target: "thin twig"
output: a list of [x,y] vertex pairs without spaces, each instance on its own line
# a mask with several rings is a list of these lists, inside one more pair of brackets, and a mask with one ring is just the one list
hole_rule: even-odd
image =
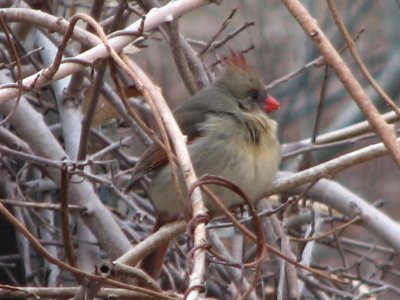
[[[56,210],[60,210],[60,204],[43,203],[29,202],[22,202],[17,200],[1,199],[0,198],[0,203],[7,204],[7,205],[25,207],[29,208],[42,209]],[[73,211],[81,211],[85,209],[81,207],[76,205],[69,204],[68,206],[68,210]]]
[[320,121],[322,117],[322,111],[324,104],[325,97],[328,80],[328,73],[329,69],[327,65],[325,65],[324,70],[324,74],[320,91],[319,99],[317,108],[316,117],[312,134],[311,141],[314,145],[315,143],[317,134],[318,134],[319,127],[320,125]]
[[251,21],[252,22],[247,22],[239,28],[236,30],[228,34],[227,35],[225,38],[219,41],[217,41],[212,44],[211,45],[209,49],[211,51],[213,51],[227,43],[228,41],[232,39],[241,32],[247,28],[255,25],[255,22]]
[[98,103],[101,87],[103,84],[103,79],[107,64],[104,61],[99,68],[95,78],[94,82],[91,87],[90,91],[91,91],[90,95],[89,102],[84,119],[83,119],[81,131],[78,151],[77,156],[77,160],[85,160],[87,151],[87,146],[89,142],[89,134],[92,122],[95,115],[97,103]]
[[[60,185],[61,193],[60,197],[61,207],[61,220],[62,238],[67,260],[70,265],[75,268],[79,269],[77,258],[74,251],[74,248],[71,241],[71,236],[69,228],[69,222],[68,199],[68,181],[69,179],[68,168],[66,164],[63,164],[61,168],[61,181]],[[76,281],[80,283],[80,278],[75,276]]]
[[7,41],[10,46],[11,50],[11,53],[14,58],[15,62],[17,66],[17,78],[18,92],[14,107],[13,108],[7,115],[4,119],[0,121],[0,126],[2,125],[9,120],[9,118],[13,115],[17,108],[23,92],[22,75],[23,77],[21,66],[20,58],[19,58],[17,50],[12,40],[10,31],[2,15],[0,13],[0,23],[4,32],[6,36]]
[[237,5],[235,8],[233,8],[228,16],[221,25],[218,30],[214,33],[210,39],[205,45],[199,52],[198,54],[199,56],[203,56],[208,50],[211,46],[212,44],[225,29],[228,25],[231,20],[236,13],[238,9]]
[[345,223],[335,227],[325,232],[321,233],[318,234],[318,235],[306,238],[300,238],[290,237],[291,240],[301,242],[307,242],[325,238],[326,237],[332,234],[337,231],[345,228],[361,220],[361,217],[358,216]]
[[376,92],[389,106],[397,115],[400,119],[400,110],[394,102],[379,85],[374,79],[363,62],[361,57],[358,52],[353,41],[350,36],[350,35],[337,10],[334,0],[328,0],[328,5],[330,9],[336,24],[341,32],[352,55],[355,61],[360,68],[361,72]]
[[[280,84],[288,81],[292,78],[300,74],[307,69],[311,68],[312,67],[320,67],[325,64],[324,58],[323,56],[319,56],[319,57],[313,60],[296,70],[291,72],[288,74],[271,82],[271,83],[265,86],[265,90],[269,90]],[[361,29],[356,35],[354,38],[354,42],[355,40],[356,42],[364,31],[364,29]],[[346,45],[340,49],[338,53],[342,53],[347,49],[347,45]]]

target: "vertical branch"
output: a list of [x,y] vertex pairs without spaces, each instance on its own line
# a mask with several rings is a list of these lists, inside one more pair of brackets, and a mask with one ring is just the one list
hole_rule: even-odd
[[312,144],[316,142],[316,139],[320,125],[320,121],[321,119],[323,106],[325,97],[328,77],[328,72],[329,70],[327,65],[325,65],[324,68],[324,74],[322,84],[320,91],[319,100],[317,108],[316,117],[315,121],[312,135],[311,140]]
[[[96,109],[101,89],[106,68],[106,64],[104,61],[99,68],[93,86],[92,84],[91,94],[87,111],[86,110],[86,115],[83,121],[82,130],[80,137],[79,148],[77,158],[77,160],[84,160],[86,156],[87,150],[87,145],[89,137],[89,133]],[[123,11],[125,7],[125,2],[121,1],[119,5],[111,26],[111,30],[116,30],[122,16]],[[97,4],[92,6],[92,13],[95,17],[99,18],[101,11],[95,8],[98,5],[102,7],[104,4],[104,0],[99,0]],[[92,24],[88,23],[86,26],[91,28],[96,29]],[[77,72],[83,74],[82,70],[81,72]],[[85,51],[85,48],[81,49]],[[93,20],[97,21],[96,19]]]
[[[76,102],[75,98],[76,99],[82,98],[81,89],[82,84],[84,77],[84,72],[80,71],[72,74],[70,81],[66,90],[65,90],[63,103],[67,102],[66,100],[70,100],[68,102]],[[104,0],[95,0],[92,5],[91,14],[92,18],[98,21],[100,18],[101,13],[104,6]],[[94,31],[90,24],[86,24],[86,28],[85,29],[89,32],[93,33]],[[87,51],[88,47],[81,45],[80,52]],[[115,18],[113,21],[114,22]]]
[[92,121],[96,110],[96,106],[99,98],[101,87],[103,84],[103,80],[105,71],[107,64],[103,61],[98,71],[95,80],[91,88],[91,95],[89,101],[88,110],[87,108],[86,115],[82,122],[82,129],[80,137],[79,148],[77,156],[77,160],[83,160],[86,158],[88,139],[89,141],[89,134],[91,126]]
[[[61,208],[61,216],[62,238],[65,251],[68,263],[74,268],[78,268],[78,264],[72,243],[71,241],[71,237],[69,229],[69,221],[68,198],[68,166],[64,163],[61,168],[61,180],[60,184],[61,194],[60,198]],[[79,278],[76,278],[78,282],[79,282]]]

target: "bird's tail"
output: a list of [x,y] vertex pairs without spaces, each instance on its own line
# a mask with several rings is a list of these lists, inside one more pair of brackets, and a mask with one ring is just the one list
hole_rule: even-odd
[[[139,266],[140,268],[153,278],[156,279],[160,276],[161,270],[164,263],[165,257],[167,253],[169,242],[166,242],[160,246],[154,251],[145,256],[142,260]],[[166,224],[166,222],[161,221],[159,217],[157,217],[153,230],[153,233],[157,231],[160,227]]]

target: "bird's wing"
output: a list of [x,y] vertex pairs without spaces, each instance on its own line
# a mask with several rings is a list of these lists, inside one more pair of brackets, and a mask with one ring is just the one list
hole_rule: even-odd
[[153,144],[144,152],[139,160],[136,164],[133,170],[132,182],[136,182],[137,180],[158,168],[168,163],[168,158],[166,153],[163,148],[156,144]]
[[[139,160],[136,164],[132,171],[133,175],[127,188],[126,187],[126,191],[129,191],[136,183],[139,179],[153,171],[168,164],[168,157],[166,152],[163,148],[156,144],[153,144],[143,153]],[[191,135],[187,137],[187,141],[189,145],[200,135]]]
[[[203,90],[193,96],[191,100],[184,103],[174,111],[175,118],[184,135],[186,135],[188,144],[194,142],[198,137],[202,135],[201,125],[206,119],[208,114],[213,113],[202,99],[203,98],[207,98],[207,90]],[[128,190],[143,176],[163,166],[168,163],[168,158],[166,153],[159,145],[153,144],[143,154],[133,169],[133,174],[132,179],[127,189]],[[215,111],[218,112],[218,106]]]

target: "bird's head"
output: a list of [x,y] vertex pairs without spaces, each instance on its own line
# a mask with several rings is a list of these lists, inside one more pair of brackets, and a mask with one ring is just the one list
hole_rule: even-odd
[[220,77],[216,80],[215,84],[219,86],[235,100],[240,109],[249,111],[255,108],[259,108],[268,113],[278,109],[280,106],[279,102],[274,98],[266,93],[263,83],[259,76],[255,73],[247,62],[243,54],[231,51],[230,55],[224,59],[224,68]]

